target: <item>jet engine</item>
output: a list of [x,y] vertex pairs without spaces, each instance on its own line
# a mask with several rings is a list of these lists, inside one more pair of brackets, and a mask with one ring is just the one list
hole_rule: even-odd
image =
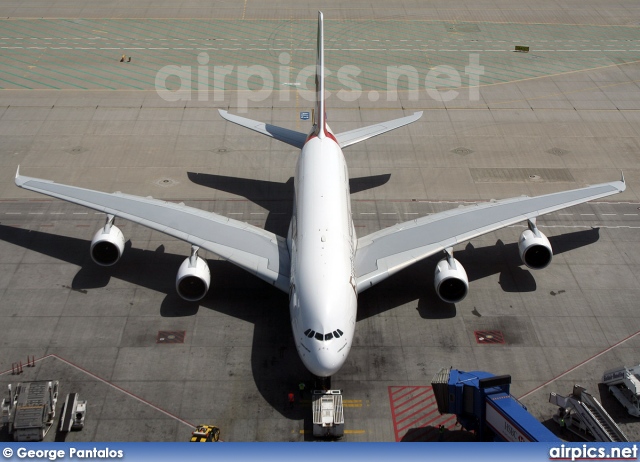
[[467,274],[463,267],[458,260],[453,257],[449,252],[447,257],[438,262],[435,272],[434,283],[437,294],[442,300],[448,303],[457,303],[463,300],[467,296],[469,286]]
[[107,222],[104,227],[97,231],[92,240],[90,250],[91,257],[95,263],[101,266],[112,266],[120,259],[124,251],[125,241],[122,231],[113,224],[114,218],[111,214],[107,218]]
[[205,260],[201,258],[197,255],[198,247],[192,245],[192,252],[191,257],[187,258],[180,266],[176,279],[176,289],[180,297],[187,301],[199,301],[205,296],[209,289],[211,276],[209,268]]
[[553,252],[549,240],[536,226],[534,222],[529,221],[529,228],[522,233],[519,239],[518,246],[519,254],[522,261],[526,266],[532,269],[542,269],[548,266],[552,260]]

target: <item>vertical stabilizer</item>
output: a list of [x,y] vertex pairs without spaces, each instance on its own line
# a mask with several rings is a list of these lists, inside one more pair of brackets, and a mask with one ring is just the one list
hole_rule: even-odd
[[316,74],[315,78],[316,92],[315,123],[314,133],[320,138],[324,138],[326,133],[325,127],[326,119],[324,100],[325,100],[324,81],[324,44],[323,21],[323,13],[319,11],[318,16],[317,47]]

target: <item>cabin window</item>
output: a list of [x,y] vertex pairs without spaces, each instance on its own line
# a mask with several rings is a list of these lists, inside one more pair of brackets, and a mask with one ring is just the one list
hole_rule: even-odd
[[337,331],[340,335],[340,336],[344,335],[342,331],[339,329],[337,329]]
[[316,333],[315,336],[316,339],[320,341],[324,340],[323,339],[323,334],[321,333]]
[[331,333],[327,333],[326,335],[325,333],[324,340],[326,341],[331,340],[333,338],[333,334]]
[[334,331],[333,334],[335,338],[339,338],[340,336],[337,331]]
[[311,329],[307,329],[304,333],[305,336],[308,336],[311,331]]
[[304,333],[306,334],[308,338],[313,338],[315,334],[315,331],[309,329],[309,330]]

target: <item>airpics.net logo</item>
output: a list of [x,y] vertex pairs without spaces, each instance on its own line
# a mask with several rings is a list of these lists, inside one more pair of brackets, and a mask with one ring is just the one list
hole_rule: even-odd
[[[224,101],[231,88],[235,90],[231,96],[237,97],[237,110],[246,111],[249,103],[264,101],[276,90],[279,101],[289,101],[296,96],[313,103],[316,97],[314,80],[316,71],[316,64],[303,67],[295,76],[290,67],[291,57],[287,52],[281,52],[278,59],[279,65],[275,77],[272,70],[262,65],[211,65],[209,54],[201,51],[197,56],[197,66],[166,65],[161,68],[155,75],[155,90],[161,98],[170,102],[198,100],[203,101]],[[364,97],[373,103],[383,97],[388,101],[398,101],[398,89],[401,84],[409,101],[418,101],[422,90],[435,101],[446,102],[456,99],[465,91],[469,101],[479,101],[479,78],[484,74],[484,66],[480,65],[479,54],[472,52],[462,74],[452,66],[440,65],[433,67],[423,75],[411,65],[386,66],[386,87],[384,91],[372,90],[364,91],[359,79],[365,79],[362,69],[354,65],[344,65],[335,72],[325,68],[325,77],[335,77],[341,87],[334,95],[341,101],[352,102]],[[325,90],[325,99],[333,98],[334,93]]]
[[549,460],[569,460],[573,461],[580,460],[637,460],[637,444],[623,447],[606,447],[583,444],[582,446],[566,446],[563,444],[558,447],[551,448],[549,452]]

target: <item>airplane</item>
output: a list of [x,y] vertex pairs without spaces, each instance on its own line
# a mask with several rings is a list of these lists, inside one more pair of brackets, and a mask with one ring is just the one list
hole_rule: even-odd
[[125,245],[123,233],[113,224],[116,217],[137,223],[190,243],[192,251],[179,268],[176,279],[176,291],[184,300],[197,302],[207,294],[211,280],[208,264],[197,254],[201,247],[255,275],[289,295],[290,320],[297,352],[306,368],[319,378],[330,379],[345,363],[354,340],[358,295],[412,264],[440,252],[444,257],[436,264],[434,282],[437,295],[448,304],[460,303],[469,291],[467,272],[453,254],[453,246],[490,232],[524,221],[529,224],[518,239],[519,256],[530,269],[542,269],[550,264],[553,254],[549,239],[536,227],[536,217],[624,191],[626,187],[624,176],[618,181],[534,197],[523,196],[462,207],[408,221],[358,238],[352,221],[348,170],[342,149],[416,121],[422,116],[422,112],[390,121],[336,134],[330,128],[326,120],[323,13],[318,13],[315,86],[316,92],[313,127],[307,134],[219,111],[224,119],[300,149],[294,179],[294,200],[292,217],[286,238],[234,219],[180,204],[115,192],[111,194],[20,175],[20,168],[16,171],[15,184],[23,188],[106,213],[106,224],[94,234],[90,247],[91,258],[99,265],[111,266],[121,258]]

